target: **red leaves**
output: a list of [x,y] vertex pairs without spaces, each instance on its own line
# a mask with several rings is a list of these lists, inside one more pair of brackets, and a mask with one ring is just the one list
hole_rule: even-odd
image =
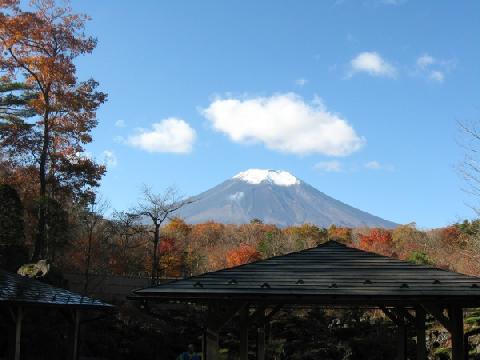
[[165,254],[169,254],[175,251],[176,249],[176,242],[175,238],[171,237],[162,237],[160,243],[159,247],[160,253],[161,255]]
[[261,259],[261,255],[256,249],[256,248],[250,245],[246,244],[241,244],[239,247],[227,253],[226,258],[228,268],[229,267],[237,266],[243,264],[255,261]]
[[389,256],[393,254],[392,239],[392,235],[388,230],[375,228],[376,229],[371,229],[369,234],[365,235],[359,235],[360,240],[359,244],[359,248],[363,250],[370,251],[381,254]]
[[454,245],[458,245],[461,241],[460,242],[461,233],[457,227],[458,226],[452,225],[441,230],[441,240],[446,244],[451,246]]

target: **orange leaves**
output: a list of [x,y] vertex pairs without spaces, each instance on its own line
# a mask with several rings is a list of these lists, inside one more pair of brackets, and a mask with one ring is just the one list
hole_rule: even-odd
[[376,228],[370,230],[369,234],[365,235],[359,235],[360,240],[359,244],[359,248],[363,250],[370,251],[385,255],[393,255],[392,238],[391,234],[388,230]]
[[18,6],[19,2],[19,0],[0,0],[0,8],[12,8]]
[[236,266],[254,261],[261,259],[261,255],[256,249],[256,248],[250,245],[245,244],[241,244],[239,247],[227,253],[226,258],[227,266],[230,267]]
[[452,225],[441,230],[441,240],[447,245],[459,245],[461,242],[461,233],[457,227],[458,226]]
[[342,243],[347,244],[351,242],[352,233],[352,229],[348,228],[340,227],[336,227],[335,225],[331,225],[329,229],[328,230],[328,238],[331,240],[337,241]]
[[[28,87],[29,100],[26,106],[36,116],[28,117],[28,132],[16,142],[0,143],[11,158],[19,164],[32,164],[36,166],[39,158],[39,178],[46,178],[45,169],[50,169],[50,186],[63,186],[77,192],[88,184],[98,185],[98,179],[106,170],[92,161],[77,161],[71,153],[83,152],[83,145],[93,141],[90,132],[97,124],[96,111],[101,104],[106,101],[106,94],[96,91],[98,83],[92,79],[84,82],[79,82],[76,75],[75,58],[79,55],[91,52],[96,44],[96,40],[84,34],[85,15],[71,13],[69,8],[56,6],[54,0],[33,0],[28,8],[24,11],[19,7],[21,2],[12,0],[0,0],[0,73],[9,75],[9,81],[25,83]],[[7,123],[6,128],[14,136],[14,124]],[[46,192],[44,186],[40,190],[40,195],[44,196]]]
[[171,221],[163,227],[163,233],[173,236],[177,238],[184,238],[188,236],[192,231],[192,226],[186,223],[183,219],[175,217],[175,218],[171,219]]
[[225,225],[213,222],[205,222],[207,223],[198,224],[193,226],[191,234],[192,241],[206,247],[216,244],[218,240],[222,238],[224,231]]

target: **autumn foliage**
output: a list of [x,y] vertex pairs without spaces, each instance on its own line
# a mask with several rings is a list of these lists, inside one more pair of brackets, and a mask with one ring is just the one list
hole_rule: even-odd
[[245,244],[241,244],[239,247],[234,249],[227,253],[226,258],[227,267],[231,267],[240,265],[261,259],[261,255],[256,249],[256,248],[250,245]]
[[359,248],[363,250],[374,252],[385,255],[393,255],[392,239],[392,235],[390,231],[383,229],[375,228],[370,230],[367,234],[359,236]]
[[97,90],[98,84],[93,78],[82,82],[77,79],[75,61],[78,56],[91,53],[96,46],[96,40],[83,32],[87,16],[73,13],[68,7],[58,7],[52,0],[32,0],[26,10],[21,8],[22,3],[17,0],[2,0],[0,4],[0,81],[8,83],[24,82],[24,91],[29,93],[25,113],[32,113],[27,117],[4,117],[4,123],[0,130],[0,154],[9,160],[3,161],[2,168],[8,177],[15,178],[18,171],[23,172],[23,167],[34,171],[37,212],[35,240],[33,259],[48,257],[49,222],[47,205],[49,200],[66,202],[87,194],[90,188],[97,186],[106,168],[96,163],[87,156],[83,155],[85,145],[92,141],[91,132],[97,125],[96,111],[106,100],[106,94]]

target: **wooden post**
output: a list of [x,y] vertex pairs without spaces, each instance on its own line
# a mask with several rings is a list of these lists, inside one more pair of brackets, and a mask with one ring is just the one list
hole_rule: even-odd
[[416,348],[417,360],[427,360],[426,341],[426,333],[425,335],[426,328],[425,324],[426,318],[426,314],[424,309],[420,306],[415,308],[415,317],[416,339],[417,337]]
[[211,329],[207,328],[205,334],[205,360],[218,360],[219,358],[219,335],[218,331]]
[[265,332],[266,344],[270,344],[271,340],[271,322],[267,319],[266,318],[265,327]]
[[397,345],[397,360],[407,360],[407,329],[405,321],[404,312],[404,308],[397,308],[397,317],[398,321],[397,328],[398,332]]
[[248,360],[248,333],[249,311],[248,306],[246,306],[241,310],[240,315],[240,360]]
[[23,312],[23,307],[19,306],[15,315],[15,344],[14,359],[16,360],[20,360],[21,352],[21,336],[22,332]]
[[220,330],[227,322],[247,305],[246,303],[228,303],[212,302],[208,304],[208,313],[206,330],[204,334],[205,338],[204,353],[204,360],[219,360],[219,336]]
[[72,335],[72,352],[71,357],[72,355],[72,360],[78,360],[79,356],[79,348],[80,326],[80,310],[76,308],[73,312]]
[[207,326],[206,330],[204,334],[204,352],[205,360],[219,360],[219,328],[220,330],[219,320],[220,310],[216,304],[209,304],[208,309],[207,322]]
[[258,314],[257,335],[257,360],[265,360],[265,311],[264,308],[262,312]]
[[459,306],[450,306],[448,310],[451,327],[452,349],[452,360],[465,360],[464,338],[463,317],[463,309]]

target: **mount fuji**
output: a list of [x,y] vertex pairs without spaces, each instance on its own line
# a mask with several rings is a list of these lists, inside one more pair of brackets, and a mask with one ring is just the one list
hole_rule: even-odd
[[196,196],[192,197],[193,202],[179,210],[177,214],[189,223],[200,223],[212,220],[219,223],[238,224],[248,223],[253,219],[259,219],[266,223],[282,226],[298,225],[308,223],[323,227],[328,227],[333,224],[338,226],[351,227],[375,227],[394,228],[397,224],[360,210],[337,200],[323,193],[286,171],[259,169],[249,169]]

